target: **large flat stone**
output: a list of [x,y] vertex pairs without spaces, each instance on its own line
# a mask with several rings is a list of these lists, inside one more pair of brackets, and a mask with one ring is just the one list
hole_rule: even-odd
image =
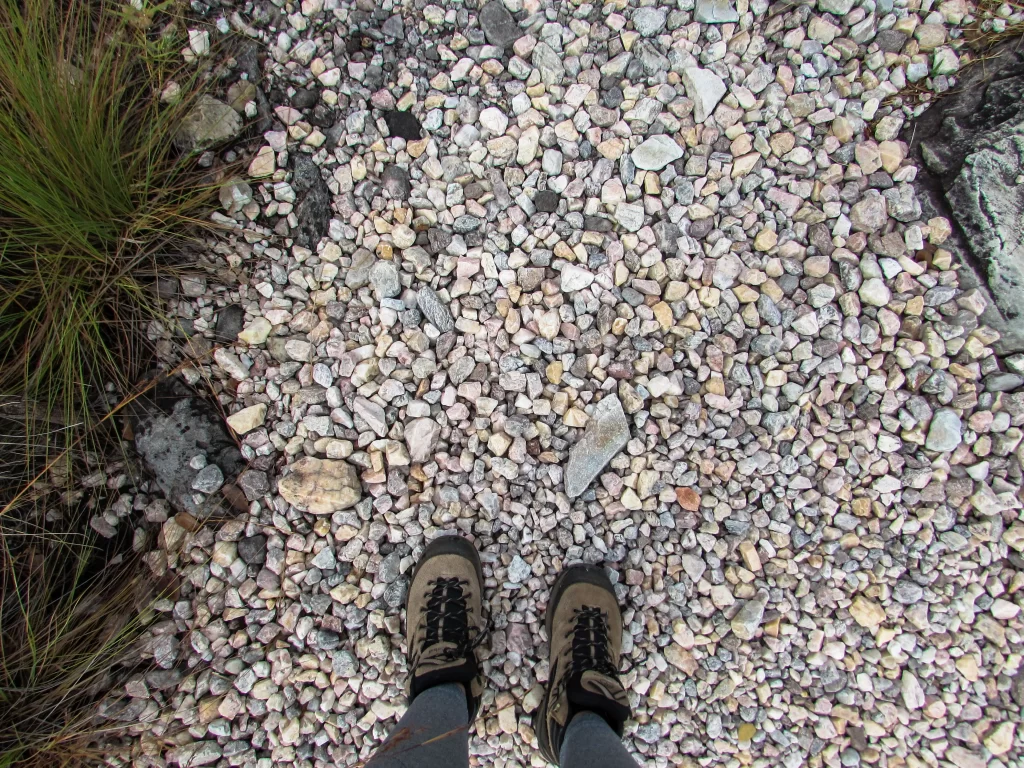
[[687,95],[694,103],[694,120],[698,123],[703,123],[712,113],[725,94],[727,89],[723,80],[711,70],[694,67],[683,70],[682,77]]
[[607,464],[627,444],[629,437],[629,427],[621,404],[617,395],[607,395],[594,408],[582,437],[570,451],[565,473],[564,483],[566,493],[571,499],[581,495]]
[[739,21],[739,13],[732,3],[727,0],[698,0],[696,4],[695,15],[696,20],[704,23],[719,24]]
[[208,465],[216,465],[230,483],[246,465],[234,440],[225,428],[222,416],[206,401],[194,395],[185,385],[174,379],[159,386],[153,401],[136,401],[135,447],[146,468],[174,509],[205,518],[208,513],[208,504],[196,495],[193,483],[199,471],[191,465],[192,458],[204,454]]
[[303,457],[290,466],[278,482],[278,491],[284,499],[300,510],[314,514],[328,514],[349,508],[358,503],[362,496],[359,478],[355,467],[342,460],[319,459],[311,457]]
[[226,142],[238,136],[243,127],[241,117],[231,106],[211,96],[204,94],[197,99],[196,103],[181,122],[175,141],[181,148],[190,151],[199,151]]
[[648,138],[633,151],[631,157],[636,167],[643,170],[661,171],[670,163],[681,158],[683,154],[682,148],[666,134],[658,134]]
[[[953,223],[951,235],[939,246],[952,252],[960,261],[959,286],[966,291],[977,288],[987,302],[980,320],[1002,334],[995,347],[1001,353],[1024,350],[1024,256],[1024,186],[1017,183],[1024,158],[1024,52],[1010,42],[990,54],[984,67],[967,68],[955,92],[938,102],[904,131],[913,152],[918,153],[923,166],[915,184],[924,219],[943,215]],[[892,190],[886,191],[892,213]]]
[[993,136],[991,143],[969,154],[946,196],[973,249],[984,260],[988,285],[996,302],[1015,317],[1024,313],[1024,185],[1017,183],[1024,163],[1024,117],[1015,123],[1013,134]]

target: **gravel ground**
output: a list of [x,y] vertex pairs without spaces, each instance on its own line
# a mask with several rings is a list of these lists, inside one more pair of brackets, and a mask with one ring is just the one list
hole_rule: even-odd
[[[625,609],[629,748],[645,765],[1024,766],[1023,759],[1021,454],[1024,358],[993,355],[997,334],[978,323],[985,297],[959,288],[946,219],[923,220],[901,131],[914,109],[895,95],[907,87],[938,93],[954,87],[967,2],[819,0],[794,6],[762,0],[679,0],[672,6],[505,0],[488,4],[309,0],[223,10],[222,26],[245,30],[268,55],[259,94],[244,80],[231,87],[235,104],[266,131],[246,177],[225,190],[222,219],[237,229],[216,255],[228,287],[190,280],[176,308],[199,335],[216,342],[223,306],[243,308],[210,365],[185,372],[213,382],[250,467],[240,479],[249,511],[217,527],[167,519],[148,565],[181,583],[175,599],[164,600],[145,646],[157,669],[132,680],[118,715],[139,735],[110,761],[140,765],[353,765],[369,756],[404,710],[405,655],[401,610],[409,574],[425,542],[444,529],[472,535],[481,548],[493,633],[482,650],[488,691],[469,746],[476,765],[541,765],[529,720],[548,675],[543,617],[551,581],[569,561],[606,563]],[[224,478],[197,459],[196,493],[216,492]]]

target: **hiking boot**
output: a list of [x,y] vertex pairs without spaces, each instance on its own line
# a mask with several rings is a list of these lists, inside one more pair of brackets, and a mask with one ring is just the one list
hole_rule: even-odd
[[480,704],[482,682],[475,650],[484,637],[484,623],[481,610],[482,572],[479,557],[473,544],[460,536],[442,536],[428,544],[417,566],[408,590],[407,607],[407,641],[411,674],[410,701],[428,688],[447,683],[461,683],[466,690],[470,721],[474,719]]
[[557,765],[561,746],[566,730],[573,717],[580,712],[589,711],[603,717],[621,738],[626,720],[630,717],[628,698],[618,678],[622,631],[622,618],[611,584],[601,567],[590,565],[575,565],[564,571],[555,582],[547,608],[546,623],[550,646],[550,672],[545,696],[534,718],[534,727],[542,754],[549,762]]

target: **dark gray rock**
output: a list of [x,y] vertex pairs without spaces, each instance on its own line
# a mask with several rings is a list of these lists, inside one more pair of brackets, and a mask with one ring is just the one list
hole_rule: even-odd
[[341,644],[341,639],[338,633],[324,629],[318,629],[313,632],[308,640],[311,647],[315,649],[328,651],[337,649]]
[[135,416],[135,447],[144,465],[175,510],[188,512],[202,519],[209,511],[195,501],[193,483],[198,473],[190,467],[190,460],[198,454],[206,454],[209,465],[217,465],[224,480],[232,481],[244,467],[244,461],[234,441],[227,433],[221,415],[205,401],[195,396],[184,384],[174,380],[158,386],[154,401],[137,402]]
[[293,107],[300,110],[308,109],[314,106],[319,99],[319,93],[314,87],[310,89],[298,89],[292,97],[291,102]]
[[434,253],[438,253],[447,249],[449,245],[453,242],[453,234],[449,231],[436,227],[428,229],[427,236],[430,247]]
[[713,228],[714,224],[712,217],[700,219],[691,222],[689,226],[689,230],[688,234],[692,237],[699,240],[707,236]]
[[261,83],[263,79],[262,65],[260,60],[261,56],[261,52],[266,50],[261,46],[259,46],[254,42],[246,40],[239,43],[239,51],[235,54],[238,70],[245,73],[249,82],[257,84]]
[[601,91],[601,101],[602,105],[610,109],[615,109],[619,107],[624,100],[624,94],[621,88],[616,85]]
[[535,207],[538,212],[548,213],[557,211],[558,205],[561,197],[556,193],[551,191],[542,191],[537,193],[533,201]]
[[383,598],[386,604],[393,609],[397,609],[405,605],[409,582],[405,577],[401,577],[388,585],[384,592]]
[[383,114],[390,135],[396,137],[400,137],[408,141],[415,141],[421,138],[422,132],[422,127],[420,121],[413,115],[409,111],[389,110]]
[[947,216],[955,226],[953,236],[943,246],[959,257],[966,269],[961,271],[961,288],[978,288],[992,300],[980,319],[1003,334],[996,351],[1006,352],[1024,349],[1024,327],[1018,321],[1024,314],[1024,186],[1017,183],[1024,160],[1024,53],[1009,44],[988,56],[985,66],[967,69],[955,92],[932,108],[905,130],[913,151],[918,152],[924,166],[916,182],[925,218],[937,215]]
[[254,469],[248,469],[240,474],[237,483],[245,495],[246,499],[250,501],[258,500],[268,493],[270,489],[270,484],[266,472]]
[[238,554],[241,559],[248,564],[263,565],[266,559],[266,547],[267,539],[265,535],[259,534],[253,536],[244,538],[239,541],[237,547]]
[[669,256],[677,253],[678,249],[677,241],[681,237],[682,233],[679,227],[669,221],[663,220],[653,225],[656,245],[663,255]]
[[766,357],[770,357],[780,351],[782,347],[782,340],[770,334],[761,334],[754,337],[750,345],[751,351]]
[[395,14],[388,18],[381,27],[381,31],[385,36],[394,38],[397,40],[404,38],[405,34],[404,23],[401,15]]
[[512,16],[500,0],[492,0],[479,9],[478,20],[488,43],[504,48],[509,46],[521,36],[521,31]]
[[393,164],[389,164],[385,169],[382,175],[382,182],[383,188],[393,199],[402,200],[407,200],[411,192],[411,184],[408,170],[400,166]]
[[295,235],[296,242],[302,246],[315,249],[322,237],[326,234],[332,214],[331,205],[332,198],[330,190],[323,178],[320,169],[309,155],[297,154],[295,158],[293,176],[291,184],[300,200],[295,209],[298,225]]
[[878,31],[875,40],[882,51],[894,53],[899,53],[902,49],[908,38],[906,33],[891,29]]
[[228,342],[234,342],[237,338],[238,334],[243,328],[245,312],[241,305],[233,304],[222,309],[217,315],[215,331],[216,337],[219,341]]

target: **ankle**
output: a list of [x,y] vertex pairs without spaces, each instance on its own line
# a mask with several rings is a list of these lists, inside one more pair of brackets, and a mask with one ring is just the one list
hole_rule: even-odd
[[414,701],[426,696],[430,701],[430,706],[448,709],[457,709],[460,704],[464,705],[467,715],[467,723],[471,723],[473,719],[473,708],[467,686],[460,682],[438,682],[438,683],[422,689],[413,696]]

